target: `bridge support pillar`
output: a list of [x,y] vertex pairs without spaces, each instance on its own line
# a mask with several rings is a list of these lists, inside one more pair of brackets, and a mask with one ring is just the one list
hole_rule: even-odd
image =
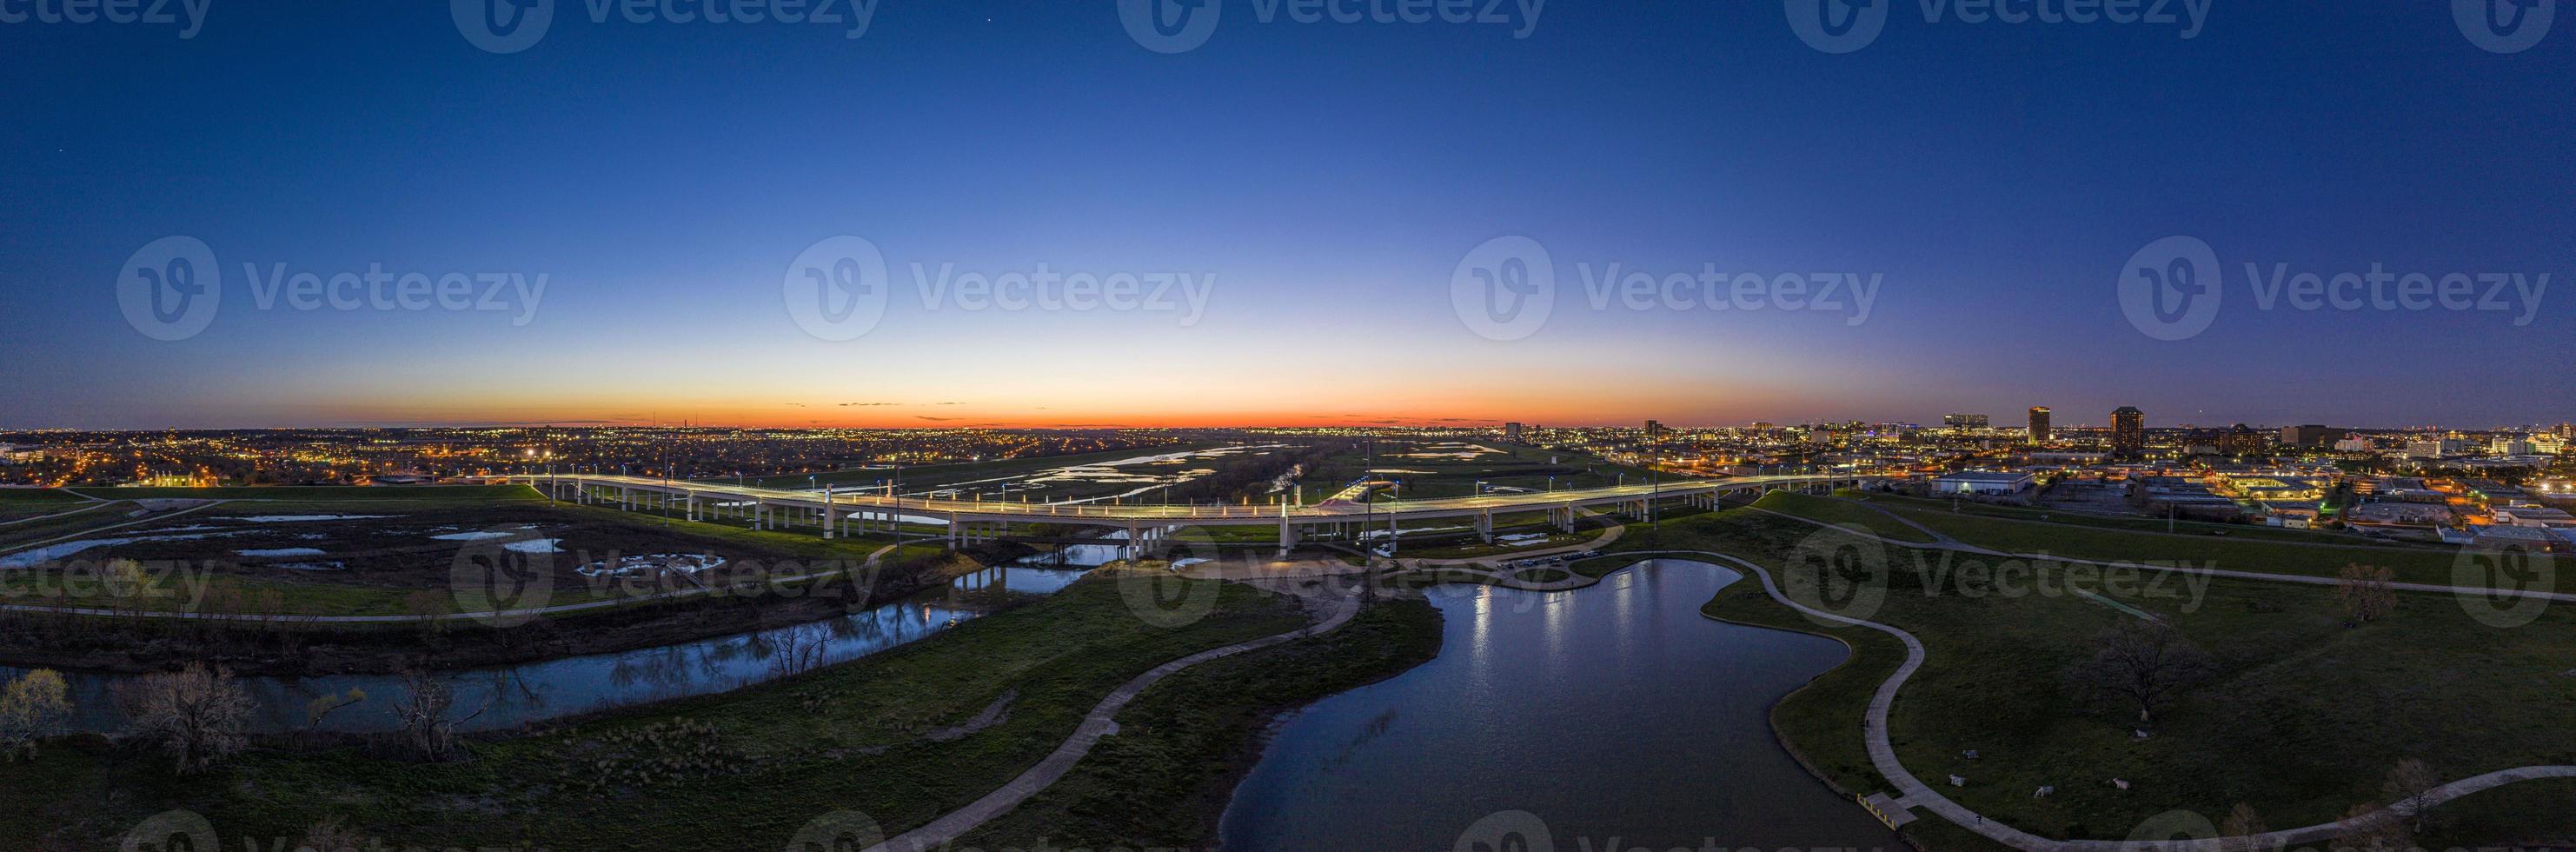
[[1297,546],[1301,543],[1301,530],[1297,525],[1283,517],[1281,523],[1279,536],[1280,550],[1283,555]]
[[1476,521],[1476,530],[1482,541],[1487,544],[1491,544],[1494,539],[1494,522],[1492,510],[1486,510],[1478,515]]
[[822,537],[827,540],[835,539],[837,534],[839,518],[834,510],[828,506],[822,509]]

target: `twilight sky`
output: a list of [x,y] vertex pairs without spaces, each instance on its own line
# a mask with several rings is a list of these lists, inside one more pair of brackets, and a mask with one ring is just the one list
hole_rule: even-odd
[[[2483,50],[2440,3],[2217,3],[2193,38],[2178,24],[1966,23],[1950,0],[1895,1],[1876,41],[1839,56],[1810,48],[1775,2],[1548,2],[1522,39],[1511,24],[1298,23],[1266,0],[1228,0],[1204,45],[1172,55],[1145,48],[1107,0],[883,0],[858,39],[844,25],[593,20],[591,0],[556,0],[541,39],[514,54],[478,49],[443,3],[212,3],[193,38],[166,24],[1,22],[0,427],[206,427],[386,423],[655,421],[787,425],[1134,425],[1912,419],[2053,405],[2060,423],[2101,423],[2121,403],[2173,423],[2503,424],[2576,418],[2576,20],[2514,54]],[[1533,239],[1555,270],[1553,311],[1525,338],[1481,336],[1452,299],[1452,275],[1478,246],[1507,235]],[[2221,307],[2198,335],[2159,340],[2122,311],[2119,279],[2143,247],[2178,234],[2214,248]],[[865,238],[884,258],[883,319],[851,341],[810,334],[790,305],[799,255],[841,234]],[[170,269],[147,246],[176,235],[204,243],[219,282],[210,325],[174,341],[149,337],[120,304],[119,281]],[[2303,309],[2262,278],[2287,273],[2523,274],[2523,290],[2479,284],[2457,310],[2371,303]],[[977,303],[972,280],[1040,271],[1193,281],[1136,310]],[[1628,299],[1586,284],[1614,264],[1625,274],[1757,273],[1756,311]],[[288,278],[463,273],[455,311],[418,292],[384,310],[362,289],[298,298]],[[1876,283],[1868,303],[1792,310],[1794,288],[1849,276]]]

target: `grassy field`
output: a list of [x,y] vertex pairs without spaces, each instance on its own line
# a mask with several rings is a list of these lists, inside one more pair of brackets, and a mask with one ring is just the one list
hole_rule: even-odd
[[[2420,548],[2416,546],[2374,546],[2370,543],[2275,541],[2243,535],[2175,535],[1971,515],[1877,499],[1880,506],[1966,543],[2009,553],[2046,553],[2066,559],[2093,559],[2097,561],[2154,561],[2228,571],[2257,571],[2261,574],[2304,574],[2308,577],[2334,577],[2350,564],[2386,567],[2402,582],[2429,584],[2482,584],[2557,592],[2576,592],[2576,577],[2562,577],[2576,570],[2576,562],[2559,555],[2554,567],[2532,577],[2493,577],[2486,571],[2463,571],[2463,552],[2455,548]],[[1817,512],[1837,512],[1837,517],[1854,517],[1861,507],[1816,507],[1816,498],[1794,494],[1768,494],[1761,506],[1814,518]],[[1904,542],[1904,527],[1880,517],[1877,523],[1864,523],[1875,533]],[[2468,566],[2487,566],[2481,561],[2468,561]]]
[[[1155,485],[1155,477],[1169,477],[1188,470],[1209,469],[1263,457],[1276,458],[1284,470],[1286,455],[1300,451],[1294,446],[1270,447],[1267,441],[1220,442],[1200,440],[1159,446],[1066,455],[904,467],[899,474],[901,493],[914,496],[936,493],[944,499],[979,496],[989,500],[1026,500],[1045,501],[1108,498]],[[869,468],[814,475],[796,474],[738,480],[768,488],[804,490],[820,485],[867,488],[881,486],[898,475],[894,469]],[[1105,465],[1116,462],[1179,453],[1207,453],[1178,460],[1125,465],[1080,475],[1054,475],[1060,468]],[[1159,490],[1127,498],[1152,502],[1165,499]],[[1215,453],[1225,447],[1266,447],[1235,452]],[[717,477],[702,481],[732,485],[737,479]]]
[[[2378,543],[2350,533],[2272,527],[2255,524],[2234,524],[2197,521],[2108,515],[2050,509],[1925,498],[1891,494],[1844,490],[1836,495],[1875,503],[1887,507],[2026,521],[2038,521],[2105,529],[2333,544],[2370,545]],[[2400,542],[2390,546],[2410,546]]]
[[[1238,585],[1223,586],[1211,615],[1181,628],[1152,627],[1135,616],[1115,580],[1093,577],[1042,601],[969,622],[939,636],[857,662],[731,693],[620,711],[547,732],[469,744],[470,760],[431,765],[384,755],[368,747],[255,750],[214,776],[172,779],[162,761],[91,737],[53,741],[32,762],[0,763],[0,836],[46,848],[97,848],[151,813],[182,807],[213,818],[229,849],[242,837],[301,837],[308,826],[332,817],[395,846],[535,845],[561,849],[734,849],[780,847],[811,819],[838,810],[864,811],[891,832],[908,829],[984,795],[1050,752],[1099,698],[1140,671],[1196,651],[1293,629],[1307,620],[1293,603]],[[1184,782],[1218,751],[1206,737],[1239,738],[1247,708],[1266,701],[1293,701],[1418,662],[1419,649],[1365,651],[1340,639],[1334,650],[1285,649],[1312,678],[1239,691],[1267,666],[1213,671],[1209,681],[1174,681],[1156,695],[1134,746],[1122,741],[1104,778],[1145,777]],[[1081,813],[1143,823],[1167,819],[1167,802],[1130,797],[1102,802],[1096,785]],[[1396,609],[1354,636],[1419,645],[1420,617]],[[1201,710],[1220,711],[1219,734],[1190,727]]]
[[1393,676],[1437,656],[1441,643],[1441,614],[1426,601],[1388,601],[1364,612],[1335,633],[1263,652],[1217,661],[1177,674],[1147,691],[1121,718],[1121,734],[1103,742],[1074,772],[1018,809],[959,840],[960,848],[1013,849],[1213,848],[1220,817],[1236,782],[1258,760],[1261,733],[1278,711]]
[[1892,518],[1886,513],[1848,499],[1837,499],[1785,491],[1773,491],[1765,494],[1754,504],[1762,508],[1795,515],[1830,524],[1856,526],[1888,539],[1907,542],[1928,543],[1935,540],[1932,536]]
[[144,487],[86,487],[66,490],[85,496],[114,500],[155,499],[210,499],[341,504],[353,502],[395,501],[421,503],[480,503],[509,499],[537,499],[536,491],[521,485],[458,485],[454,486],[253,486],[198,488]]
[[[1623,474],[1629,482],[1645,482],[1649,472],[1571,451],[1551,451],[1496,442],[1402,441],[1378,441],[1373,465],[1365,451],[1337,455],[1307,471],[1298,481],[1308,502],[1318,502],[1334,495],[1371,469],[1408,471],[1384,475],[1403,481],[1401,496],[1407,499],[1472,496],[1479,480],[1492,487],[1515,488],[1534,492],[1555,489],[1606,487],[1617,483]],[[1473,448],[1493,451],[1459,458]]]
[[[971,481],[1028,475],[1053,468],[1110,462],[1146,456],[1210,448],[1222,445],[1208,440],[1156,446],[1062,455],[910,466],[902,468],[901,475],[907,494],[921,487],[947,486]],[[896,473],[891,469],[870,468],[827,474],[796,474],[749,478],[748,483],[761,487],[802,489],[811,486],[813,476],[827,484],[847,486],[877,484]],[[726,477],[703,480],[730,484],[735,481]]]
[[[0,527],[0,551],[22,551],[41,542],[59,548],[82,542],[115,542],[62,554],[19,570],[0,589],[10,602],[173,611],[189,609],[315,615],[410,615],[428,602],[417,594],[435,592],[440,612],[463,611],[453,588],[456,562],[477,552],[550,575],[551,594],[530,606],[642,597],[737,577],[782,577],[858,565],[894,540],[884,536],[824,540],[817,531],[765,531],[550,501],[523,487],[499,488],[319,488],[211,489],[289,495],[294,498],[232,499],[184,512],[132,518],[133,504],[123,503],[73,516]],[[67,581],[117,559],[185,568],[156,576],[150,596],[101,602],[81,595]],[[726,566],[700,575],[620,579],[582,574],[579,569],[609,560],[658,553],[705,554],[724,559]],[[897,555],[906,561],[938,555],[941,542],[923,537]],[[507,543],[550,541],[556,552],[527,554],[501,549]],[[252,609],[222,604],[247,602],[274,594],[274,604]]]
[[0,488],[0,524],[67,511],[78,508],[87,501],[77,495],[54,489],[34,489]]
[[[1900,695],[1890,730],[1901,760],[1921,778],[1963,775],[1969,784],[1943,792],[1997,820],[2048,836],[2120,839],[2152,815],[2183,808],[2220,820],[2236,802],[2249,803],[2274,829],[2332,821],[2355,803],[2374,800],[2386,771],[2405,758],[2423,759],[2447,780],[2514,766],[2576,763],[2576,726],[2566,725],[2563,711],[2576,697],[2576,611],[2560,606],[2519,630],[2485,626],[2448,595],[2402,594],[2395,616],[2361,627],[2346,627],[2329,588],[2248,581],[2212,581],[2200,595],[2115,595],[2120,603],[2165,618],[2212,656],[2218,671],[2159,717],[2152,738],[2133,737],[2134,716],[2088,707],[2069,695],[2062,672],[2088,653],[2089,637],[2125,615],[2095,600],[2063,594],[1970,595],[1957,574],[1936,578],[1911,573],[1912,554],[1900,549],[1883,569],[1890,593],[1872,617],[1913,632],[1927,645],[1929,661]],[[1903,657],[1900,644],[1876,631],[1824,626],[1777,605],[1753,583],[1733,585],[1705,608],[1715,617],[1841,638],[1857,655],[1774,708],[1774,726],[1812,768],[1840,789],[1858,794],[1887,789],[1869,765],[1858,730],[1867,697]],[[2477,796],[2442,809],[2437,836],[2447,842],[2500,842],[2576,836],[2576,823],[2557,815],[2576,812],[2576,783],[2548,780]],[[1729,511],[1628,536],[1613,549],[1689,548],[1733,553],[1777,569],[1814,527],[1787,519]],[[1934,848],[1980,848],[1963,832],[1929,819],[1908,830]],[[2116,533],[2084,537],[2083,547],[2117,549]],[[2058,788],[2049,799],[2031,797],[2043,784]],[[2059,531],[2059,552],[2079,544]]]

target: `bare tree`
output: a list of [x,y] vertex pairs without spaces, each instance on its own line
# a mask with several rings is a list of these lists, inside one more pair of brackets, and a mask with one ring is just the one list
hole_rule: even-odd
[[2355,852],[2404,852],[2412,848],[2412,839],[2403,820],[2381,812],[2381,807],[2363,802],[2352,806],[2339,823],[2338,837],[2330,848]]
[[486,712],[492,704],[488,701],[471,713],[458,718],[450,718],[455,701],[451,683],[416,667],[403,673],[402,682],[408,695],[393,705],[406,743],[420,758],[435,762],[448,760],[455,751],[457,729]]
[[23,754],[33,755],[36,741],[54,731],[73,709],[65,682],[58,672],[47,669],[36,669],[0,687],[0,762],[12,760]]
[[149,608],[148,601],[156,592],[152,577],[136,561],[120,559],[108,563],[104,568],[103,587],[112,599],[110,609],[131,617],[141,617]]
[[2390,808],[2401,811],[2410,817],[2413,831],[2420,834],[2426,825],[2426,814],[2435,804],[2431,792],[2442,784],[2432,768],[2421,760],[2409,758],[2396,765],[2387,776],[2383,786],[2383,799]]
[[2125,619],[2095,635],[2093,655],[2069,669],[2068,680],[2075,692],[2089,700],[2119,699],[2136,708],[2140,724],[2152,724],[2154,714],[2185,689],[2215,671],[2215,666],[2208,656],[2172,627],[2161,622]]
[[183,776],[204,771],[246,748],[253,702],[227,669],[209,669],[200,662],[180,672],[149,675],[120,687],[119,699],[130,715],[128,735],[157,745],[174,759],[176,771]]
[[302,842],[296,847],[299,851],[306,850],[310,852],[358,852],[371,847],[370,839],[347,827],[339,816],[332,816],[310,827]]
[[407,594],[403,600],[406,615],[413,619],[424,638],[436,636],[444,627],[442,617],[450,613],[448,597],[435,591],[423,590]]
[[831,636],[831,625],[826,622],[809,622],[777,630],[762,639],[773,674],[779,677],[787,677],[810,671],[819,665]]
[[331,714],[346,707],[361,703],[367,699],[366,693],[360,688],[353,687],[345,693],[328,694],[315,698],[306,705],[308,729],[319,730],[323,721]]
[[2393,611],[2395,604],[2393,589],[2394,574],[2390,568],[2353,563],[2346,566],[2340,572],[2336,593],[2337,602],[2352,624],[2365,624],[2385,616]]
[[2266,833],[2269,829],[2256,812],[2248,804],[2240,802],[2232,808],[2222,827],[2221,835],[2225,837],[2248,837]]

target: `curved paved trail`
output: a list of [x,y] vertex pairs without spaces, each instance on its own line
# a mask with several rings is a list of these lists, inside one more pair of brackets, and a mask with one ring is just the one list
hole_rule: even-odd
[[[2401,804],[2354,819],[2246,836],[2192,840],[2139,841],[2057,840],[2041,837],[1989,819],[1953,801],[1911,773],[1897,758],[1888,735],[1887,720],[1899,690],[1927,659],[1924,645],[1909,632],[1886,624],[1813,609],[1786,597],[1767,568],[1732,555],[1698,550],[1630,551],[1639,556],[1671,555],[1710,560],[1739,568],[1759,578],[1767,594],[1779,603],[1816,619],[1868,628],[1896,637],[1907,648],[1907,658],[1874,694],[1864,716],[1865,744],[1873,766],[1901,794],[1877,806],[1893,815],[1918,807],[2012,848],[2040,852],[2244,852],[2332,840],[2357,829],[2411,816],[2412,809]],[[2437,805],[2470,794],[2516,782],[2545,778],[2576,778],[2576,765],[2511,768],[2458,780],[2434,789],[2426,797],[2428,805]]]
[[1111,692],[1087,714],[1075,732],[1050,755],[1006,785],[968,805],[913,830],[868,848],[867,852],[924,852],[947,845],[979,826],[1010,811],[1061,779],[1104,738],[1119,730],[1114,717],[1146,689],[1167,676],[1202,663],[1330,632],[1346,624],[1359,611],[1357,601],[1335,595],[1327,602],[1333,607],[1322,620],[1300,629],[1205,651],[1163,664],[1132,679]]

